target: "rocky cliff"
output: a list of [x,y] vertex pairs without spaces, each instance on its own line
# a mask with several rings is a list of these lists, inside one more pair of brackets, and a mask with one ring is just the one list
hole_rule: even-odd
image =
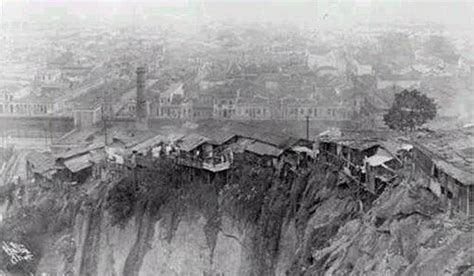
[[1,229],[1,240],[23,243],[33,254],[35,259],[12,264],[3,251],[0,261],[0,269],[13,274],[31,272],[55,275],[366,275],[471,275],[473,268],[472,230],[466,224],[445,214],[443,204],[427,190],[407,181],[388,188],[378,197],[360,190],[355,183],[339,181],[338,172],[329,164],[316,163],[295,171],[288,167],[277,169],[254,164],[240,165],[230,171],[213,175],[200,171],[175,167],[171,164],[158,164],[157,174],[135,178],[131,177],[119,178],[104,182],[92,180],[81,186],[45,189],[24,183],[25,196],[21,203],[4,200],[10,207]]

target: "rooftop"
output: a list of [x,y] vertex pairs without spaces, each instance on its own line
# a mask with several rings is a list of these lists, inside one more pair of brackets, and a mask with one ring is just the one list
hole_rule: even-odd
[[203,136],[196,133],[192,133],[190,134],[185,136],[179,140],[177,144],[181,150],[188,152],[205,143],[209,141],[209,139],[208,138]]
[[55,161],[52,155],[48,153],[41,153],[36,151],[32,151],[26,157],[27,161],[31,163],[33,167],[33,171],[38,173],[41,174],[45,173],[56,168],[55,163]]
[[263,155],[277,157],[281,155],[283,152],[283,150],[271,145],[257,141],[256,141],[246,146],[246,151],[248,151],[254,153],[258,155],[265,156]]
[[219,131],[228,133],[261,141],[272,145],[282,149],[285,149],[292,146],[298,139],[294,137],[277,127],[277,124],[268,123],[229,121],[207,120],[202,122],[197,130],[200,133],[204,133],[207,137],[206,133],[211,133]]
[[474,185],[474,127],[469,127],[448,131],[426,132],[418,134],[416,141],[417,147],[423,150],[427,150],[430,156],[438,166],[442,168],[447,173],[452,175],[453,177],[467,185]]

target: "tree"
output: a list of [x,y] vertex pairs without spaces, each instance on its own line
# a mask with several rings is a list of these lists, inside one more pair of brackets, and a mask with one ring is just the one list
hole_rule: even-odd
[[402,92],[395,94],[395,98],[393,103],[387,114],[384,115],[385,124],[392,129],[404,131],[413,131],[415,128],[424,124],[435,117],[437,112],[437,108],[434,100],[416,90],[409,91],[404,89]]

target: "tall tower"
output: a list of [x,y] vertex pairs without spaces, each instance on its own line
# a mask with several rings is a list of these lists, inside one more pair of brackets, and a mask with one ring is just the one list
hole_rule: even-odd
[[137,77],[137,90],[136,99],[136,120],[138,124],[142,125],[146,125],[147,123],[147,110],[145,97],[144,92],[145,94],[145,79],[146,69],[143,67],[138,67],[136,71]]

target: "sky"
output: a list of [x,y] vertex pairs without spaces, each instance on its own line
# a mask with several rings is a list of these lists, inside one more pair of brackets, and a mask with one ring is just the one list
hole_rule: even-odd
[[163,16],[168,16],[186,19],[188,17],[206,18],[216,20],[227,19],[246,22],[261,21],[335,25],[350,25],[363,23],[400,21],[423,22],[428,21],[438,23],[456,28],[472,28],[474,24],[473,18],[474,10],[474,0],[358,0],[354,1],[344,0],[217,0],[210,1],[200,0],[38,0],[1,0],[4,20],[16,20],[20,19],[39,20],[49,20],[76,17],[84,19],[100,19],[118,17],[129,19],[133,21],[135,17],[149,18]]

